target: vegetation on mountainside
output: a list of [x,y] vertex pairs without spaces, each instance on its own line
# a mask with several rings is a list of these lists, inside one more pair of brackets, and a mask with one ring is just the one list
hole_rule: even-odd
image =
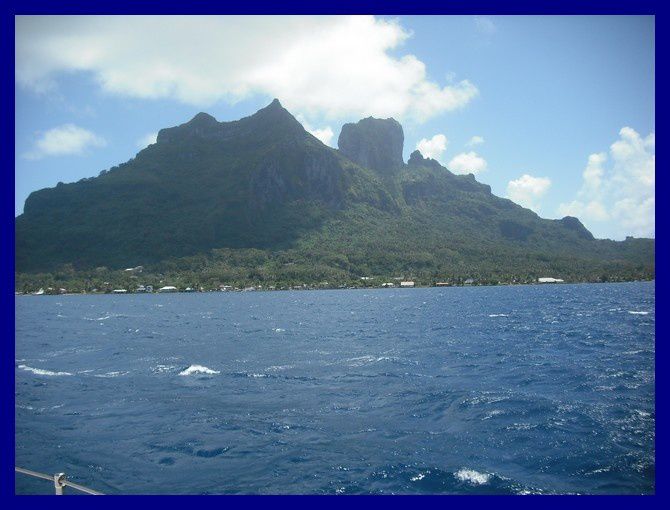
[[[215,288],[222,284],[240,287],[255,285],[266,287],[376,285],[397,278],[412,279],[425,286],[438,281],[492,283],[530,282],[547,275],[570,281],[600,281],[654,278],[654,243],[653,239],[596,240],[576,218],[546,220],[510,201],[491,194],[490,187],[476,181],[472,175],[458,176],[415,151],[406,165],[392,159],[393,168],[365,168],[362,164],[384,165],[384,151],[402,154],[402,130],[393,120],[368,119],[347,129],[348,157],[316,140],[276,101],[254,115],[236,122],[222,123],[203,113],[184,125],[160,131],[157,143],[140,152],[137,157],[96,177],[35,192],[27,199],[24,214],[16,219],[16,290],[29,293],[41,287],[75,291],[108,290],[143,285]],[[122,270],[140,264],[146,269],[140,275]],[[364,136],[367,129],[374,129],[375,136]]]

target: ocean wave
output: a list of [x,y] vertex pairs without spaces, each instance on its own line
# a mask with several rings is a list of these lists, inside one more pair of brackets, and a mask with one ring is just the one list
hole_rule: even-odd
[[32,373],[36,375],[51,376],[71,376],[72,374],[68,372],[64,372],[60,371],[57,372],[43,369],[35,368],[24,365],[19,365],[18,368]]
[[460,481],[474,485],[483,485],[489,482],[492,476],[492,475],[487,473],[483,473],[470,469],[464,468],[454,473],[454,477]]
[[490,314],[487,316],[492,318],[496,317],[509,317],[509,315],[508,314],[504,314],[500,313],[501,314]]
[[277,371],[281,371],[294,368],[294,366],[292,365],[275,365],[268,367],[264,370],[272,372]]
[[526,495],[540,495],[545,493],[542,489],[532,488],[524,488],[526,487],[517,489],[516,494],[519,495],[525,496]]
[[495,409],[485,414],[486,415],[481,419],[484,420],[490,419],[496,416],[503,415],[505,414],[505,411],[497,409]]
[[84,320],[93,321],[102,321],[111,318],[111,315],[105,315],[105,316],[94,318],[83,317]]
[[511,425],[505,427],[505,430],[524,431],[531,430],[537,428],[538,426],[539,425],[535,424],[524,422],[517,422],[519,423],[514,423]]
[[643,350],[639,349],[637,350],[635,350],[625,351],[620,354],[624,355],[635,355],[643,352]]
[[612,466],[608,466],[600,468],[589,471],[585,473],[583,473],[587,476],[604,473],[610,472],[612,470]]
[[510,396],[505,394],[501,395],[493,392],[483,392],[483,393],[464,399],[460,405],[467,406],[488,405],[503,402],[510,400]]
[[198,375],[199,374],[212,375],[219,374],[220,372],[201,365],[191,365],[179,373],[180,376]]
[[104,374],[95,374],[94,377],[101,378],[113,378],[124,375],[126,375],[130,372],[124,371],[112,371]]
[[628,311],[629,314],[638,315],[647,315],[650,313],[647,311]]
[[263,373],[256,373],[240,371],[238,372],[234,372],[231,374],[235,377],[254,378],[266,378],[271,377],[275,378],[278,376],[273,375],[273,376]]
[[367,356],[356,357],[347,359],[346,362],[348,362],[348,366],[355,367],[359,367],[364,365],[383,362],[385,361],[396,362],[400,361],[400,358],[393,356],[379,356],[365,355]]
[[159,364],[154,367],[150,368],[153,373],[164,373],[169,372],[177,368],[173,365],[167,365]]

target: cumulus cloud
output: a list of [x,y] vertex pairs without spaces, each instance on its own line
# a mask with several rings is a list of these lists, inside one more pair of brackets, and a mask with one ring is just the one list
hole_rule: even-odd
[[562,216],[573,216],[588,221],[587,220],[601,222],[611,219],[604,204],[598,200],[574,200],[570,202],[559,204],[558,212]]
[[331,127],[327,126],[321,129],[317,128],[316,129],[308,130],[310,133],[322,142],[327,145],[332,146],[333,136],[334,138],[334,133]]
[[582,174],[583,180],[582,188],[578,194],[579,199],[559,205],[559,214],[573,216],[587,220],[599,221],[605,221],[611,218],[603,202],[604,196],[603,178],[605,173],[604,166],[607,160],[607,154],[603,152],[590,154],[587,164]]
[[138,139],[137,144],[138,148],[144,148],[152,144],[156,144],[158,132],[151,132]]
[[513,201],[523,206],[538,212],[540,206],[539,201],[547,192],[551,185],[551,179],[544,177],[536,177],[528,174],[524,174],[518,179],[509,181],[507,185],[507,197]]
[[430,139],[422,138],[416,145],[416,149],[420,151],[423,156],[427,158],[431,158],[439,161],[442,155],[445,151],[448,143],[447,137],[443,134],[436,134]]
[[467,142],[466,146],[471,147],[473,147],[484,143],[484,138],[480,136],[474,136]]
[[646,237],[655,236],[655,133],[653,132],[644,138],[632,128],[624,127],[619,132],[619,139],[610,145],[609,154],[603,152],[590,155],[582,175],[582,185],[574,200],[560,204],[558,211],[560,215],[568,215],[580,217],[597,235],[620,239],[627,235]]
[[92,132],[73,124],[65,124],[60,126],[53,128],[41,134],[36,140],[32,149],[28,153],[24,154],[24,158],[35,160],[50,156],[81,155],[89,148],[106,146],[106,141]]
[[333,129],[329,126],[321,128],[316,128],[312,126],[306,118],[303,115],[299,114],[296,117],[299,122],[301,123],[305,130],[314,136],[326,145],[333,147],[332,142],[333,144],[334,133]]
[[465,153],[461,153],[457,155],[449,162],[447,166],[449,170],[457,174],[466,174],[471,173],[475,175],[479,174],[487,169],[487,164],[486,160],[473,151]]
[[430,79],[424,63],[411,53],[402,54],[402,45],[412,35],[396,20],[384,20],[367,16],[17,16],[16,21],[16,80],[22,86],[44,91],[56,85],[60,75],[75,72],[90,72],[104,92],[139,98],[169,98],[193,105],[206,106],[222,100],[233,103],[256,94],[279,98],[286,107],[298,113],[336,118],[369,116],[405,118],[418,121],[465,106],[479,93],[477,87],[468,81],[442,84]]

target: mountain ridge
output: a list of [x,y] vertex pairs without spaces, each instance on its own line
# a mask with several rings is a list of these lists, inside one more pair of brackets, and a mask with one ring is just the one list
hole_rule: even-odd
[[414,150],[405,164],[402,156],[404,137],[402,127],[395,119],[367,119],[344,125],[335,150],[311,135],[276,99],[266,107],[237,121],[221,122],[201,111],[184,124],[160,130],[156,141],[127,162],[102,172],[99,176],[34,192],[26,200],[24,213],[15,219],[17,272],[53,271],[67,264],[80,271],[102,266],[114,268],[149,264],[210,253],[218,249],[261,250],[270,254],[290,251],[302,254],[318,251],[313,261],[330,260],[329,253],[351,259],[379,259],[377,266],[348,261],[344,268],[325,262],[330,271],[388,273],[414,267],[418,249],[426,260],[426,271],[449,273],[471,266],[481,273],[518,273],[521,269],[514,258],[550,269],[557,261],[571,258],[588,268],[583,273],[654,275],[654,240],[638,239],[622,241],[596,240],[576,217],[547,220],[509,200],[492,194],[489,185],[478,182],[472,174],[458,175]]

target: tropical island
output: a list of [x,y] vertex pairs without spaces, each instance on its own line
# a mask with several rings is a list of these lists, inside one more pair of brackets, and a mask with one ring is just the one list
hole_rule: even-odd
[[314,137],[276,100],[250,117],[223,123],[202,112],[183,125],[161,130],[156,141],[127,162],[79,181],[33,192],[26,201],[23,215],[16,217],[16,293],[103,292],[172,286],[179,290],[337,288],[394,286],[409,280],[418,286],[536,283],[539,278],[553,277],[571,283],[654,279],[654,239],[628,237],[623,241],[596,239],[577,218],[544,219],[508,199],[495,196],[488,185],[478,182],[472,174],[456,175],[433,159],[424,158],[418,150],[403,162],[404,130],[396,120],[370,118],[344,125],[335,150]]

